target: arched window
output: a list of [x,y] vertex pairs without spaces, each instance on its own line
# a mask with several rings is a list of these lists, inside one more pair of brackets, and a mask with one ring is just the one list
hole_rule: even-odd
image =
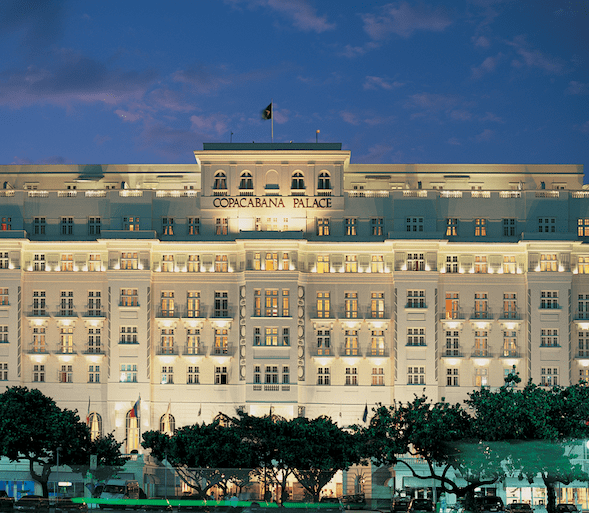
[[305,188],[304,180],[304,176],[302,172],[298,171],[295,171],[292,176],[291,189],[300,190]]
[[327,190],[331,189],[330,180],[330,176],[328,172],[324,171],[323,171],[319,174],[318,181],[318,189],[323,190]]
[[240,180],[239,189],[242,190],[249,190],[253,189],[253,180],[251,172],[247,171],[243,171],[240,176]]
[[169,413],[165,413],[160,419],[160,432],[167,434],[171,436],[175,433],[175,420],[174,416]]
[[100,415],[95,412],[91,412],[88,418],[88,425],[90,432],[91,440],[93,441],[102,436],[102,420]]
[[215,173],[214,178],[214,182],[213,189],[218,190],[226,190],[227,188],[227,180],[226,175],[224,171],[219,171]]
[[128,454],[135,450],[139,449],[139,420],[134,414],[134,410],[132,409],[127,412],[126,417],[126,451]]

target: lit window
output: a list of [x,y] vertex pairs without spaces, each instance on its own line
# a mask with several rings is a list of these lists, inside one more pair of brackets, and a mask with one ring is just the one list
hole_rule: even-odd
[[175,354],[174,347],[174,328],[162,328],[160,336],[160,354]]
[[487,235],[486,230],[487,220],[483,218],[475,218],[475,236],[479,237],[483,237]]
[[377,368],[372,368],[372,381],[371,385],[374,386],[384,386],[384,369],[380,367],[375,367]]
[[278,270],[278,253],[268,252],[266,252],[265,257],[265,270],[267,271],[271,271]]
[[578,218],[577,222],[578,230],[578,236],[581,237],[585,237],[589,236],[589,218]]
[[330,271],[330,260],[329,255],[318,255],[317,258],[317,273],[329,273]]
[[479,387],[488,386],[488,370],[487,368],[477,367],[475,370],[475,386]]
[[326,236],[330,235],[330,219],[328,218],[317,218],[317,235],[320,236]]
[[502,313],[504,319],[517,319],[517,297],[516,293],[504,293],[503,296],[503,315]]
[[540,254],[540,272],[553,272],[558,271],[558,265],[557,254]]
[[0,288],[0,305],[9,305],[9,289],[7,288]]
[[196,217],[189,217],[188,220],[188,235],[194,236],[195,235],[199,235],[200,231],[200,218]]
[[384,272],[384,256],[382,255],[372,255],[371,260],[371,272],[374,273],[380,273]]
[[578,256],[578,261],[577,270],[579,274],[589,274],[589,256]]
[[62,271],[73,271],[73,255],[71,254],[62,254],[61,256],[60,269]]
[[1,223],[0,226],[0,231],[10,231],[11,229],[11,218],[9,217],[2,217]]
[[358,356],[358,337],[357,330],[345,330],[345,356]]
[[317,355],[330,355],[331,353],[330,343],[331,339],[331,334],[330,330],[317,330]]
[[228,333],[227,329],[216,328],[215,331],[214,354],[228,354]]
[[200,317],[200,291],[187,291],[187,318],[196,318]]
[[385,311],[384,292],[371,292],[371,316],[373,319],[378,318],[385,318]]
[[187,328],[187,339],[186,354],[193,355],[199,354],[200,342],[200,329],[192,328]]
[[33,327],[33,340],[32,353],[46,353],[45,336],[45,327]]
[[503,330],[503,346],[502,357],[518,357],[517,348],[517,332],[514,330]]
[[162,234],[165,236],[170,236],[174,235],[174,218],[170,217],[163,217],[162,220]]
[[227,235],[228,231],[228,218],[215,218],[215,234],[218,235]]
[[123,217],[123,230],[128,231],[138,231],[139,229],[139,217],[138,217],[132,216],[134,217]]
[[480,273],[485,274],[488,272],[487,263],[487,258],[486,256],[482,256],[476,255],[475,258],[475,273]]
[[[171,436],[175,433],[175,420],[174,416],[169,413],[165,413],[160,419],[160,432],[164,433]],[[168,368],[168,371],[171,372],[170,368]]]
[[174,255],[172,254],[163,254],[162,257],[161,271],[164,272],[174,272],[175,268],[174,263]]
[[357,218],[345,218],[345,220],[344,231],[346,236],[353,236],[357,235]]
[[356,273],[358,270],[357,256],[355,255],[345,255],[345,272],[349,273],[351,272]]
[[190,254],[189,256],[188,254],[187,271],[190,272],[200,272],[200,264],[199,255],[194,254]]
[[120,298],[120,302],[119,306],[124,307],[134,307],[139,306],[138,301],[138,289],[121,289]]
[[446,221],[446,236],[457,236],[458,220],[457,218],[447,218]]
[[74,352],[73,345],[73,328],[68,326],[66,327],[60,327],[60,353],[66,354],[70,354]]
[[371,356],[385,356],[384,332],[383,330],[373,330],[371,333]]
[[488,344],[488,332],[484,330],[475,330],[475,337],[474,356],[481,357],[489,357]]
[[101,258],[100,254],[91,254],[89,255],[88,264],[88,271],[93,272],[97,272],[102,271]]
[[330,292],[317,292],[317,318],[330,318]]
[[508,274],[515,274],[516,272],[516,258],[514,255],[508,256],[510,255],[504,255],[503,260],[503,273]]
[[384,231],[384,219],[382,218],[371,218],[371,234],[374,236],[382,236]]
[[290,302],[289,289],[282,289],[282,311],[281,315],[284,317],[289,317],[290,315]]
[[488,303],[488,293],[484,292],[485,293],[475,293],[475,305],[474,318],[479,319],[485,319],[489,318]]
[[358,318],[358,292],[346,292],[344,296],[345,298],[344,302],[345,308],[345,318]]
[[121,270],[134,270],[138,269],[138,252],[121,252]]

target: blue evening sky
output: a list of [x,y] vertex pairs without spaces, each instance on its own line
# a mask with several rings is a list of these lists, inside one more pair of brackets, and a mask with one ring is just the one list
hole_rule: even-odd
[[260,111],[274,99],[274,141],[314,142],[319,129],[319,142],[341,142],[356,163],[555,163],[584,164],[589,172],[589,0],[403,0],[399,1],[303,0],[80,1],[1,0],[0,13],[0,164],[51,163],[192,163],[203,142],[230,142],[260,142],[270,142],[271,122],[261,120]]

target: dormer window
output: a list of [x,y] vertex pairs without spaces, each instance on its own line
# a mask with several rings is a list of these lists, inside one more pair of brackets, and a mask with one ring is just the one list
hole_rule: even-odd
[[302,172],[298,171],[295,171],[292,176],[291,189],[296,190],[305,190],[304,176]]
[[227,188],[227,180],[226,175],[224,171],[217,171],[214,176],[214,180],[213,189],[216,190],[226,190]]
[[318,189],[321,190],[330,190],[331,188],[330,180],[330,176],[328,172],[324,171],[319,174],[318,181]]
[[251,172],[247,171],[243,171],[240,176],[240,180],[239,189],[242,190],[252,190],[253,188],[253,180]]

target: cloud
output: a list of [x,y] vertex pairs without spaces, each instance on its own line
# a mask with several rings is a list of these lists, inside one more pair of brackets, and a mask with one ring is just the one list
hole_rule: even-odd
[[366,14],[362,15],[365,31],[373,40],[378,41],[386,40],[393,34],[406,38],[410,37],[415,31],[427,31],[440,32],[446,29],[452,22],[446,10],[440,6],[435,8],[425,5],[411,6],[408,2],[404,2],[385,5],[378,10],[378,14]]
[[504,55],[500,52],[497,56],[493,57],[488,57],[482,62],[480,66],[476,67],[471,67],[472,77],[475,80],[482,78],[485,74],[493,72],[496,68],[498,63]]
[[540,51],[530,47],[524,36],[516,36],[512,42],[507,42],[507,44],[513,47],[520,58],[512,60],[512,66],[516,68],[520,68],[524,66],[542,69],[545,73],[559,75],[564,73],[565,69],[565,65],[561,59],[544,54]]
[[359,125],[360,123],[355,114],[345,111],[344,111],[340,113],[340,115],[344,122],[354,125]]
[[221,135],[227,131],[227,124],[224,116],[220,114],[216,114],[207,117],[194,115],[190,117],[191,126],[191,130],[209,134],[215,133],[217,135]]
[[145,127],[139,137],[139,144],[142,150],[151,151],[177,162],[180,155],[191,155],[194,149],[210,138],[209,134],[196,133],[191,130],[184,130],[171,128],[160,123]]
[[361,56],[365,54],[370,51],[380,47],[380,43],[370,41],[361,46],[352,46],[348,44],[344,47],[344,51],[340,52],[339,55],[345,57],[349,58],[353,58]]
[[487,48],[490,46],[490,42],[488,38],[484,36],[481,36],[477,37],[473,37],[472,40],[476,47],[480,47]]
[[491,121],[500,123],[504,123],[503,119],[497,116],[490,112],[486,112],[484,116],[480,118],[480,121]]
[[308,1],[304,0],[225,0],[226,3],[238,8],[241,4],[245,4],[250,9],[260,8],[273,11],[278,13],[288,20],[294,28],[306,32],[313,32],[320,33],[336,29],[336,24],[328,22],[327,17],[318,15],[316,9],[310,5]]
[[196,92],[203,94],[208,94],[224,86],[231,84],[231,80],[223,73],[216,69],[206,67],[202,64],[196,64],[184,70],[179,70],[172,74],[173,81],[190,85]]
[[454,120],[461,121],[465,121],[470,120],[472,116],[470,112],[466,110],[458,109],[456,110],[451,110],[449,113],[449,117]]
[[570,95],[584,95],[589,93],[589,84],[582,83],[577,81],[569,81],[569,87],[565,90],[565,94]]
[[158,109],[177,112],[189,112],[195,110],[195,106],[192,104],[185,101],[183,95],[177,91],[172,90],[166,87],[153,90],[149,93],[148,97],[151,104]]
[[365,83],[364,81],[363,88],[366,90],[373,90],[382,89],[389,90],[393,89],[393,85],[391,83],[380,77],[374,76],[366,76]]
[[457,146],[461,145],[461,142],[455,137],[451,137],[453,138],[448,139],[447,143],[451,145],[455,145]]
[[[391,152],[395,148],[389,145],[383,144],[377,144],[368,148],[368,153],[360,158],[362,162],[371,163],[381,163],[385,160],[385,156]],[[397,157],[400,157],[400,152],[398,152]],[[387,158],[387,163],[389,160]],[[398,158],[394,160],[398,160]]]
[[475,136],[475,140],[478,142],[486,142],[490,140],[494,134],[494,131],[489,129],[484,129],[483,131]]
[[447,95],[431,93],[417,93],[410,96],[408,101],[405,107],[417,107],[431,112],[448,111],[456,106],[459,102],[458,98],[451,95]]

